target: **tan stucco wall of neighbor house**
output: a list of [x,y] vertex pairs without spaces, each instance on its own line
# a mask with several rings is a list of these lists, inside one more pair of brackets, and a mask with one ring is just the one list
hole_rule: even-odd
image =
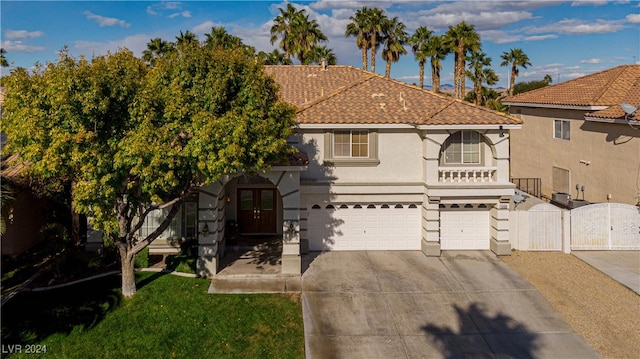
[[[511,177],[518,178],[530,177],[541,178],[542,194],[550,198],[553,192],[552,168],[558,167],[569,171],[569,194],[575,199],[583,199],[583,192],[575,189],[576,185],[585,186],[584,199],[591,202],[607,202],[607,194],[612,202],[638,204],[640,191],[640,130],[631,128],[628,124],[603,123],[584,120],[585,111],[535,108],[512,106],[510,110],[512,114],[520,117],[524,122],[522,130],[511,130]],[[554,120],[566,120],[570,122],[570,140],[554,139]]]

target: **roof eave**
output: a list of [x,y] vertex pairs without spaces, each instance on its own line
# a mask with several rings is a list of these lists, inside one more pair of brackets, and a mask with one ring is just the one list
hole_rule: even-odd
[[606,109],[611,106],[580,105],[562,104],[546,104],[538,103],[516,102],[503,102],[503,105],[524,107],[541,108],[567,109],[572,110],[597,111]]

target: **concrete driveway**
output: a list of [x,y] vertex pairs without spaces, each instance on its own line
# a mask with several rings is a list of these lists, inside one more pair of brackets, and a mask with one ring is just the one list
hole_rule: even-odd
[[497,257],[487,251],[444,252],[441,257],[427,257],[418,251],[363,251],[359,252],[329,252],[318,255],[311,263],[302,278],[302,297],[306,352],[307,358],[464,358],[468,357],[487,358],[596,358],[600,356],[564,320],[533,287]]
[[640,294],[640,251],[631,250],[633,251],[572,251],[572,254],[630,289]]

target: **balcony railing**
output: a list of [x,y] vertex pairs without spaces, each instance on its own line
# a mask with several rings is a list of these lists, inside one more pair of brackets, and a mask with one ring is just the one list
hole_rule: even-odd
[[494,182],[497,168],[495,167],[439,167],[439,183],[481,183]]

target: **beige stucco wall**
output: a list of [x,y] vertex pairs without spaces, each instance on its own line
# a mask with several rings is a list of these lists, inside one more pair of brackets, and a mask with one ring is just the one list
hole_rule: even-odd
[[383,183],[388,182],[407,182],[416,183],[422,181],[422,168],[421,164],[422,154],[421,146],[422,140],[417,130],[409,130],[395,129],[393,130],[377,130],[377,150],[380,163],[374,166],[324,166],[325,135],[323,131],[310,131],[306,130],[298,147],[308,154],[310,162],[307,171],[301,173],[301,181],[326,181],[346,183],[371,182]]
[[[585,111],[529,108],[512,106],[510,112],[514,114],[521,112],[520,116],[524,123],[521,130],[511,130],[511,177],[541,177],[543,195],[551,197],[552,191],[552,169],[554,166],[570,170],[570,194],[577,199],[576,185],[585,186],[584,199],[593,202],[607,202],[607,194],[611,194],[611,202],[637,204],[640,191],[640,131],[625,124],[598,123],[584,120]],[[554,138],[554,119],[570,121],[570,141]],[[579,161],[588,161],[588,165]],[[578,197],[582,200],[582,191]]]

